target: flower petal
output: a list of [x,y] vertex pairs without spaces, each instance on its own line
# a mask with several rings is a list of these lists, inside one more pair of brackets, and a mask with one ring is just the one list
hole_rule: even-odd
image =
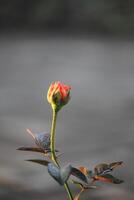
[[49,103],[51,104],[52,108],[56,110],[57,111],[58,111],[66,104],[67,104],[70,98],[69,97],[70,92],[71,88],[71,87],[59,82],[60,81],[55,81],[57,82],[52,83],[49,88],[48,90],[47,97]]

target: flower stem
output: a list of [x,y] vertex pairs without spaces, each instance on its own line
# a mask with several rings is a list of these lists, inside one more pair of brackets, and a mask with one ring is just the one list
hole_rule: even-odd
[[[55,109],[53,109],[52,121],[51,130],[51,142],[50,146],[51,150],[51,158],[55,164],[59,167],[60,167],[60,166],[57,159],[55,151],[55,131],[56,127],[57,115],[58,111],[57,113]],[[64,184],[64,186],[68,194],[69,200],[73,200],[73,196],[67,182]]]

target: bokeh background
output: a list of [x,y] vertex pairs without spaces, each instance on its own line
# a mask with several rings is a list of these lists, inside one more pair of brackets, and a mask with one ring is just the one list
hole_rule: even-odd
[[55,80],[59,80],[72,86],[71,101],[60,112],[58,117],[56,145],[59,150],[64,153],[61,159],[62,165],[69,163],[77,167],[83,165],[91,169],[97,164],[101,162],[109,162],[123,160],[125,164],[122,168],[116,170],[115,174],[119,178],[124,179],[125,183],[118,185],[101,185],[99,189],[90,191],[83,195],[81,199],[106,200],[104,199],[115,200],[119,199],[126,200],[134,200],[134,177],[133,173],[134,165],[133,153],[134,149],[134,60],[134,42],[133,38],[134,30],[134,0],[40,0],[0,0],[0,199],[4,200],[11,199],[17,200],[44,199],[52,200],[67,199],[64,188],[59,186],[48,174],[46,168],[35,164],[25,162],[24,160],[31,158],[44,158],[36,153],[29,153],[16,151],[17,147],[34,144],[33,140],[26,132],[26,128],[30,128],[35,132],[50,132],[51,120],[51,110],[46,99],[47,90],[51,82]]

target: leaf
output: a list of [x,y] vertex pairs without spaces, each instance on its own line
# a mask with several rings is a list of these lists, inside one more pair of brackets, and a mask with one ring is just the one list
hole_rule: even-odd
[[70,176],[71,175],[72,175],[87,183],[87,179],[85,175],[77,169],[71,166],[70,164],[62,168],[58,168],[57,166],[52,163],[49,163],[48,166],[48,171],[51,176],[61,185],[62,185],[67,181]]
[[45,166],[47,166],[50,162],[46,160],[35,159],[31,159],[29,160],[25,160],[31,162],[32,162]]
[[60,169],[60,174],[62,183],[64,184],[68,179],[72,171],[72,166],[70,164]]
[[[37,147],[21,147],[16,150],[26,151],[29,151],[41,153],[45,153],[46,154],[51,152],[51,150],[49,149],[44,149]],[[55,152],[60,152],[57,150],[55,150]],[[57,157],[61,155],[61,152],[58,156],[57,154]]]
[[[30,151],[35,152],[44,153],[44,150],[42,148],[36,147],[21,147],[16,150],[26,151]],[[46,150],[46,152],[50,152],[50,150]]]
[[97,165],[96,165],[94,169],[95,174],[97,175],[101,175],[102,174],[111,172],[111,170],[108,164],[104,163],[102,163]]
[[108,164],[104,163],[98,164],[99,165],[95,166],[94,171],[96,175],[100,175],[109,173],[110,172],[115,168],[120,166],[121,164],[122,166],[123,161],[118,161],[120,162],[115,162]]
[[93,172],[92,171],[87,169],[86,167],[82,166],[81,165],[78,169],[86,176],[89,178],[93,176]]
[[110,183],[119,184],[125,182],[122,180],[118,179],[110,174],[104,174],[106,175],[97,176],[97,174],[94,178],[94,181],[98,181]]
[[117,167],[121,166],[123,163],[123,161],[118,161],[120,162],[114,162],[109,164],[109,166],[111,169],[112,170]]
[[48,166],[48,173],[61,185],[63,185],[64,184],[62,180],[61,179],[60,169],[55,165],[53,163],[49,163]]
[[82,173],[79,169],[72,167],[72,171],[71,174],[76,177],[85,182],[86,183],[88,183],[87,178],[84,173]]
[[38,146],[44,149],[49,149],[50,147],[50,134],[48,133],[37,133],[39,134],[35,134],[35,142],[37,145]]
[[116,184],[120,184],[124,182],[124,181],[119,179],[115,177],[110,174],[106,174],[102,176],[110,180],[111,178],[112,183]]
[[80,166],[78,169],[85,175],[87,176],[89,171],[86,167]]
[[27,161],[36,163],[44,166],[48,166],[48,171],[51,176],[61,185],[63,185],[68,179],[71,173],[72,168],[71,165],[69,165],[61,169],[57,167],[57,166],[50,162],[46,160],[35,159],[31,159],[29,160],[25,160]]
[[44,149],[50,149],[50,134],[48,133],[43,133],[45,132],[40,133],[36,133],[36,134],[31,131],[33,130],[29,129],[26,129],[27,132],[32,136],[35,141],[35,144],[39,147],[43,148]]

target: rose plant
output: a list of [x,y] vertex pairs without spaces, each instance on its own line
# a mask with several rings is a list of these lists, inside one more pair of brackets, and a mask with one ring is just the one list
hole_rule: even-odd
[[[94,184],[98,181],[107,183],[111,183],[118,184],[123,183],[123,181],[115,177],[111,174],[114,169],[122,165],[123,163],[122,161],[109,163],[109,164],[105,163],[101,163],[95,166],[93,170],[90,170],[84,166],[74,167],[70,164],[66,165],[68,166],[61,167],[59,161],[59,156],[61,156],[61,153],[56,149],[55,148],[55,136],[57,117],[58,112],[60,111],[62,107],[68,103],[70,99],[70,95],[71,87],[62,83],[58,81],[57,82],[53,82],[48,89],[47,98],[48,101],[51,106],[52,110],[52,121],[50,134],[48,133],[40,133],[36,134],[34,133],[29,129],[27,129],[27,132],[31,135],[35,142],[36,146],[28,147],[22,147],[18,148],[18,150],[27,151],[31,151],[41,153],[45,156],[43,160],[37,159],[31,159],[26,161],[28,161],[42,165],[46,166],[49,174],[51,175],[53,179],[57,181],[61,186],[64,185],[66,192],[67,190],[68,198],[71,200],[79,200],[80,196],[84,191],[97,188],[96,184]],[[71,183],[77,185],[80,189],[80,191],[76,194],[74,196],[70,188],[69,183]],[[70,177],[72,174],[75,179],[71,177]]]

